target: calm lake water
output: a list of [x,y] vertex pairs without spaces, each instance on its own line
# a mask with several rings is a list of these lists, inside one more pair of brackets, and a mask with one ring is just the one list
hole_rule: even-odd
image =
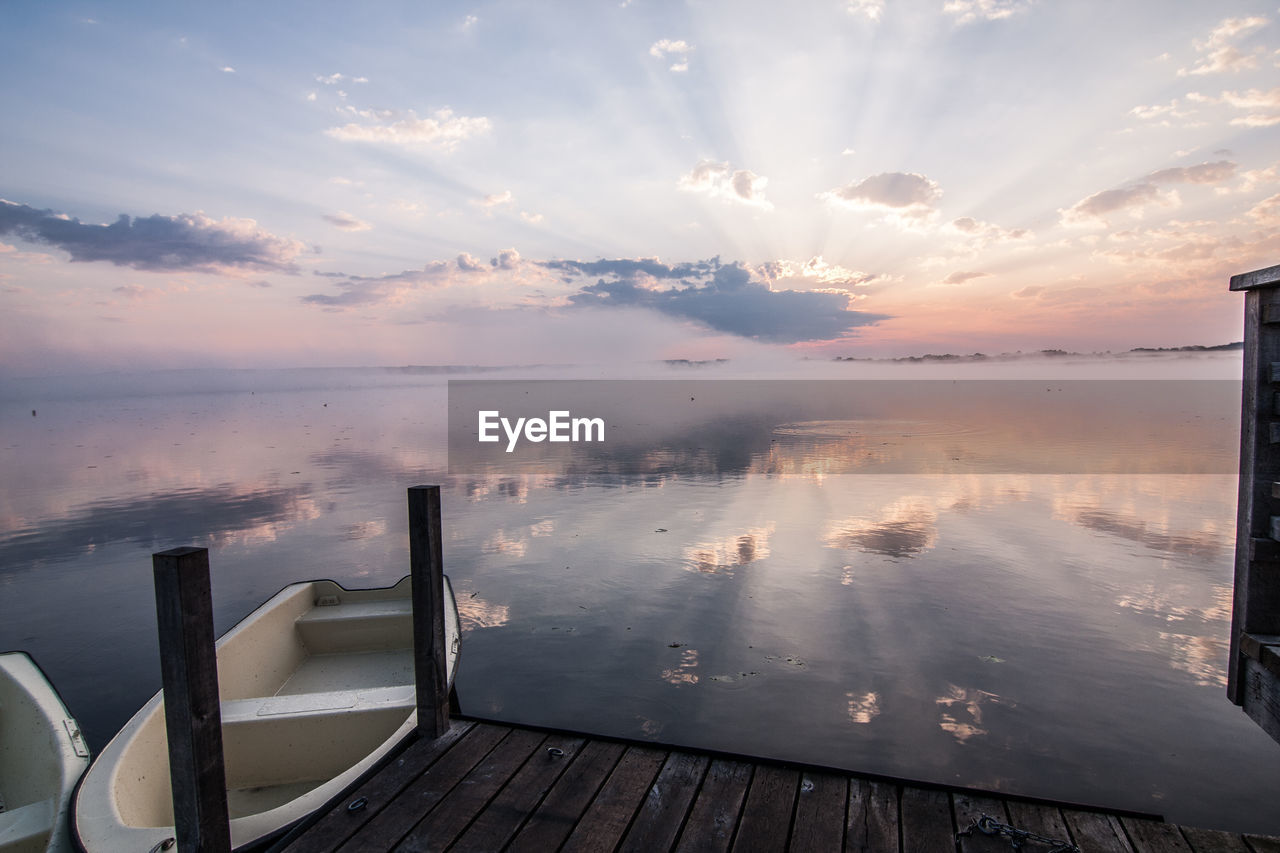
[[[445,556],[465,629],[458,689],[464,713],[803,761],[889,775],[1160,813],[1177,822],[1280,834],[1272,793],[1280,787],[1280,748],[1225,698],[1225,667],[1231,600],[1239,382],[1080,382],[1075,378],[1125,374],[1099,364],[1062,368],[1044,382],[923,383],[912,372],[893,372],[889,383],[704,383],[724,370],[652,369],[665,383],[615,384],[606,446],[492,456],[465,441],[467,395],[530,390],[528,385],[447,385],[448,374],[402,371],[245,371],[0,385],[0,649],[24,648],[38,657],[98,750],[159,685],[150,553],[183,544],[210,547],[217,628],[223,631],[282,586],[298,579],[331,577],[349,586],[385,586],[407,572],[406,487],[426,482],[444,485]],[[1238,375],[1238,357],[1207,372],[1176,362],[1166,375]],[[858,376],[856,364],[795,369],[805,377]],[[974,369],[965,378],[1008,376]]]

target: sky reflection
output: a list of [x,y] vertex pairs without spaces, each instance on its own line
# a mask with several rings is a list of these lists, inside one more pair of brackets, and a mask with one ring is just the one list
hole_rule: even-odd
[[[1278,832],[1263,793],[1280,784],[1276,746],[1226,701],[1222,688],[1229,614],[1236,477],[1215,472],[1234,451],[1235,413],[1222,410],[1223,387],[1200,382],[1204,394],[1139,394],[1131,420],[1106,420],[1106,435],[1062,444],[1063,454],[1116,442],[1096,466],[1018,471],[1017,431],[1080,432],[1080,418],[1055,428],[1061,407],[1009,424],[1009,407],[936,408],[857,416],[774,406],[721,420],[741,399],[725,393],[715,411],[638,436],[619,451],[508,467],[457,464],[443,418],[426,411],[443,400],[443,383],[419,386],[195,394],[173,401],[112,398],[42,407],[36,426],[1,412],[10,430],[0,460],[9,487],[0,499],[0,647],[26,647],[40,657],[98,748],[158,686],[149,554],[180,543],[210,546],[217,626],[222,631],[287,582],[326,575],[349,585],[388,585],[408,570],[405,487],[434,480],[444,485],[445,561],[456,588],[466,648],[458,684],[464,710],[534,723],[817,762],[890,775],[1161,812],[1178,821]],[[1153,410],[1180,416],[1153,426]]]

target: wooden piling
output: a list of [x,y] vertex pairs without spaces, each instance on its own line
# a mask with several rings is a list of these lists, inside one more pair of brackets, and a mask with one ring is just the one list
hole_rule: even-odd
[[1244,350],[1239,487],[1233,608],[1228,673],[1228,696],[1276,740],[1280,742],[1280,544],[1275,535],[1280,532],[1280,419],[1280,265],[1231,277],[1230,290],[1245,292]]
[[442,537],[440,486],[413,486],[408,489],[408,499],[413,620],[414,630],[414,654],[418,731],[424,738],[435,739],[449,731],[449,703],[444,625]]
[[227,853],[231,850],[208,556],[208,549],[185,547],[152,554],[171,783],[178,850],[196,853]]

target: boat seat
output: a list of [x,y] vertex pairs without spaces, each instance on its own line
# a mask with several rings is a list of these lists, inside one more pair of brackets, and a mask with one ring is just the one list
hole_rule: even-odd
[[221,702],[221,717],[224,726],[250,723],[261,720],[285,717],[297,718],[301,717],[354,714],[386,711],[397,708],[412,709],[416,704],[415,686],[410,684],[359,689],[293,694],[225,701]]
[[318,606],[295,619],[295,624],[300,638],[310,653],[350,652],[413,647],[412,602],[406,599],[391,599]]
[[39,849],[43,850],[54,827],[57,811],[56,799],[50,798],[0,812],[0,849],[9,850]]

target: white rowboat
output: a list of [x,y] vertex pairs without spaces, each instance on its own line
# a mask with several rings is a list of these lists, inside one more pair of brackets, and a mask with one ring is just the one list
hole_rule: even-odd
[[[410,577],[390,588],[348,591],[333,581],[310,581],[287,586],[217,641],[218,675],[232,845],[238,849],[273,838],[345,789],[412,732],[417,724]],[[74,828],[79,842],[88,853],[150,850],[175,835],[162,695],[157,693],[108,744],[83,779],[75,803]],[[444,578],[445,640],[449,687],[453,682],[458,654],[459,623],[452,588]]]
[[25,652],[0,653],[0,852],[7,853],[61,853],[72,850],[67,818],[74,786],[89,765],[89,753],[77,724],[42,671]]

